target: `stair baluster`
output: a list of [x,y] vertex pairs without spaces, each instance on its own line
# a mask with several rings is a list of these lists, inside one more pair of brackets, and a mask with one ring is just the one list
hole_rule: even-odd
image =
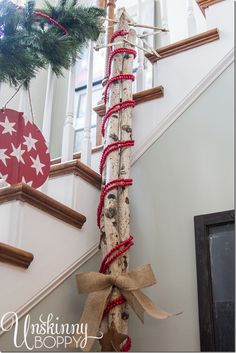
[[[56,81],[56,76],[52,69],[51,65],[49,65],[48,70],[47,83],[45,101],[44,109],[43,118],[42,132],[45,139],[49,149],[50,145],[50,138],[52,126],[52,116],[54,100],[55,85]],[[48,180],[38,189],[42,192],[47,193],[48,184]]]
[[[162,28],[164,28],[168,29],[168,15],[167,0],[161,0],[161,16]],[[161,40],[162,46],[164,46],[170,43],[170,33],[168,32],[163,32],[161,36]]]
[[188,36],[190,37],[196,34],[197,32],[197,24],[195,16],[194,7],[194,0],[187,0],[186,4],[187,16],[187,22]]
[[62,144],[61,161],[64,162],[69,160],[73,160],[74,142],[75,135],[74,120],[74,109],[75,87],[75,83],[76,67],[74,64],[69,70],[68,88],[67,93],[67,98],[66,115],[63,130]]
[[92,109],[92,99],[93,77],[93,42],[90,42],[89,49],[88,69],[87,80],[87,85],[86,106],[85,115],[84,134],[82,143],[81,160],[81,161],[89,166],[91,165],[91,152],[92,148],[91,139],[91,131]]
[[[143,51],[140,49],[138,49],[138,68],[136,74],[136,92],[139,92],[143,90],[144,88],[144,58]],[[138,23],[142,23],[142,0],[138,0],[137,3],[137,21]],[[139,46],[143,47],[142,46],[142,43],[140,39],[138,42]]]
[[49,65],[48,72],[47,82],[46,95],[44,108],[43,121],[42,132],[49,146],[52,123],[52,116],[53,102],[55,87],[55,83],[56,75],[53,73],[51,65]]

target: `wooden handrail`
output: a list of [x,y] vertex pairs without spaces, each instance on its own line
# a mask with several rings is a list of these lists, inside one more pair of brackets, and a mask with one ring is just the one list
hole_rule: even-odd
[[[163,86],[158,86],[153,88],[139,92],[138,92],[133,95],[133,99],[135,100],[136,104],[140,104],[148,101],[163,97],[164,95],[164,90]],[[105,107],[104,103],[93,108],[96,113],[101,117],[103,117],[105,114]]]
[[31,205],[71,225],[75,227],[81,229],[86,220],[86,217],[74,210],[68,207],[52,198],[41,192],[23,183],[20,183],[13,186],[5,187],[0,190],[0,204],[11,201],[16,200],[26,202]]
[[152,62],[150,63],[155,63],[156,61],[161,60],[169,56],[174,55],[187,50],[192,49],[219,39],[219,32],[217,28],[215,28],[210,30],[199,34],[174,43],[157,49],[155,50],[162,56],[159,59],[156,55],[152,54],[145,54],[146,58]]
[[223,0],[196,0],[197,3],[204,15],[205,17],[205,9],[208,8],[208,7],[220,2],[225,1]]
[[133,97],[134,101],[135,99],[136,105],[147,102],[148,101],[160,98],[164,96],[164,90],[163,86],[158,86],[146,90],[135,93],[134,93]]
[[0,262],[4,262],[10,264],[24,268],[28,268],[32,261],[34,257],[32,253],[28,252],[5,243],[0,243]]

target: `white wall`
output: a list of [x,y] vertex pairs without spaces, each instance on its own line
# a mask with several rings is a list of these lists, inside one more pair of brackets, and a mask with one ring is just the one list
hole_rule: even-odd
[[131,190],[132,224],[132,233],[136,239],[136,246],[132,252],[131,267],[147,262],[152,264],[158,280],[158,284],[147,291],[158,304],[167,310],[174,312],[184,311],[182,315],[163,321],[157,321],[147,318],[144,328],[135,317],[130,326],[130,331],[134,339],[133,349],[144,351],[199,351],[198,311],[194,230],[193,216],[197,215],[232,209],[233,205],[233,69],[232,64],[217,80],[166,132],[137,162],[133,167],[132,175],[134,179],[134,186]]
[[[75,274],[73,274],[59,287],[50,295],[46,297],[43,301],[30,312],[31,323],[39,323],[39,315],[43,315],[44,320],[50,312],[54,315],[54,321],[60,324],[69,323],[75,323],[79,321],[80,313],[81,312],[86,298],[85,296],[79,297],[75,279]],[[24,345],[18,350],[13,346],[13,331],[9,331],[0,337],[0,350],[2,351],[28,351]],[[100,256],[97,254],[77,271],[75,272],[83,272],[92,271],[99,268]],[[24,322],[23,318],[19,324],[19,334],[18,339],[19,345],[22,341],[22,335]],[[27,338],[27,341],[30,347],[34,344],[33,336],[29,334]],[[48,351],[42,348],[34,351]],[[58,351],[64,351],[63,347],[59,347]],[[56,317],[58,317],[59,321],[56,321]],[[72,349],[69,351],[77,351]]]

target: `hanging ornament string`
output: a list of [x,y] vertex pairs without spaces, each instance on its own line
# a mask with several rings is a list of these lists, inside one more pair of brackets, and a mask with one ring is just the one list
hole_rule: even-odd
[[10,104],[10,102],[17,94],[20,90],[22,86],[22,83],[16,90],[14,93],[3,106],[2,109],[5,110],[8,104],[9,102]]
[[34,117],[32,103],[30,91],[29,87],[28,89],[28,95],[30,107],[32,119],[33,124],[34,122]]
[[[108,91],[111,85],[117,81],[130,80],[134,81],[135,77],[133,74],[121,74],[110,78],[112,61],[117,54],[129,55],[133,55],[134,59],[136,56],[136,51],[132,49],[124,47],[124,48],[115,49],[110,53],[108,63],[108,79],[104,94],[104,102],[106,106],[108,95]],[[105,256],[102,261],[99,272],[106,273],[112,262],[129,250],[134,244],[132,235],[129,238],[121,242],[112,248]],[[113,189],[124,188],[132,185],[133,181],[132,179],[125,179],[119,178],[114,180],[113,180],[103,186],[101,191],[100,200],[97,210],[97,222],[99,229],[101,225],[101,217],[106,195]],[[126,141],[116,141],[111,143],[104,148],[100,162],[100,174],[102,174],[108,155],[116,150],[134,146],[134,140],[128,140]],[[134,100],[126,100],[113,105],[106,113],[102,123],[101,129],[102,135],[104,138],[106,124],[109,118],[113,115],[125,109],[132,108],[136,105]],[[115,306],[124,304],[126,301],[123,296],[120,296],[115,299],[108,302],[104,311],[103,316],[104,318]],[[124,345],[121,347],[121,351],[128,352],[131,348],[132,342],[130,337],[128,337]],[[126,36],[129,32],[121,30],[114,33],[111,38],[111,43],[113,43],[114,39],[120,36]]]
[[[2,110],[4,110],[8,107],[7,106],[10,102],[17,94],[20,90],[22,88],[23,84],[19,86],[14,93],[8,100],[4,105],[2,108]],[[34,117],[32,103],[31,95],[30,90],[31,89],[27,88],[29,101],[31,114],[32,118],[32,122],[34,123]]]

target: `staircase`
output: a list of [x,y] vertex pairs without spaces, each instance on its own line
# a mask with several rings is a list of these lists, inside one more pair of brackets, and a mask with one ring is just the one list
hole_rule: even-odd
[[[0,208],[1,230],[0,261],[5,262],[0,265],[0,277],[6,281],[6,285],[1,286],[1,295],[0,316],[2,317],[6,312],[13,311],[17,312],[20,317],[26,313],[68,277],[73,272],[98,251],[99,233],[96,224],[96,210],[101,180],[99,175],[78,160],[68,163],[52,166],[48,187],[48,195],[36,190],[25,184],[20,184],[10,187],[5,187],[0,190]],[[6,324],[11,321],[8,316]]]
[[[25,184],[3,187],[0,191],[0,220],[1,224],[0,249],[0,276],[2,280],[1,293],[0,317],[10,311],[16,312],[19,318],[28,312],[66,279],[71,274],[98,251],[99,237],[99,232],[96,225],[96,210],[100,192],[101,178],[97,171],[102,148],[98,146],[92,150],[92,160],[91,168],[80,161],[80,154],[76,153],[68,161],[60,158],[53,160],[48,182],[40,191],[36,190]],[[137,104],[135,108],[133,123],[136,142],[133,154],[133,163],[137,163],[142,154],[152,145],[211,84],[233,61],[233,1],[199,0],[197,2],[206,19],[207,30],[180,41],[156,48],[161,57],[159,61],[155,55],[146,54],[146,58],[150,61],[153,67],[154,87],[135,93],[134,98]],[[105,108],[102,103],[93,108],[98,116],[99,124],[105,113]],[[11,318],[7,317],[5,321],[6,326],[10,324]]]

